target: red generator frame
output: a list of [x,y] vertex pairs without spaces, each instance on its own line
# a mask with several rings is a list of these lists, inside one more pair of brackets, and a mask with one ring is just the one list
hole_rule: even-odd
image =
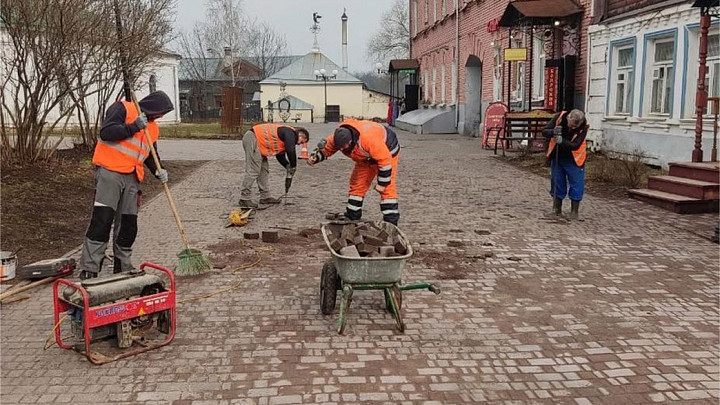
[[[61,314],[72,308],[82,311],[82,315],[84,331],[84,351],[87,358],[93,364],[103,364],[158,348],[168,344],[174,339],[176,328],[176,286],[175,277],[172,270],[145,261],[139,269],[151,268],[165,273],[169,277],[170,288],[165,291],[125,301],[93,306],[89,306],[90,298],[88,292],[79,284],[73,283],[61,278],[56,280],[53,287],[55,334],[55,340],[60,348],[82,352],[73,345],[68,345],[63,342],[59,326]],[[99,352],[91,351],[91,337],[90,329],[159,312],[170,310],[169,330],[164,340],[156,343],[150,343],[142,346],[129,348],[114,356],[109,357]],[[83,307],[76,306],[59,297],[59,285],[64,285],[76,290],[82,295]]]

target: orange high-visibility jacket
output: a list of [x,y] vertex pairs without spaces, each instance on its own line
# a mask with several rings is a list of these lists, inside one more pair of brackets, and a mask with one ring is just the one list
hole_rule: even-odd
[[253,126],[252,130],[255,134],[258,146],[262,156],[268,157],[277,155],[285,152],[285,145],[278,135],[278,128],[282,127],[286,127],[295,131],[295,128],[287,125],[271,124],[260,124]]
[[[399,149],[399,145],[392,154],[386,143],[387,139],[387,133],[384,126],[373,121],[350,119],[346,119],[340,123],[340,126],[348,126],[354,128],[359,134],[359,138],[354,148],[349,152],[342,152],[356,162],[362,162],[375,161],[381,167],[391,165],[392,157]],[[327,157],[335,153],[338,149],[334,146],[334,134],[329,137],[323,153]]]
[[[120,173],[130,173],[135,172],[138,181],[142,182],[144,178],[144,168],[143,164],[150,154],[150,146],[147,142],[143,130],[137,132],[130,137],[119,141],[108,141],[98,140],[95,149],[93,157],[93,164],[100,166],[108,170]],[[126,115],[125,124],[131,124],[138,118],[138,112],[132,102],[123,101],[122,103],[126,111]],[[159,128],[157,122],[149,121],[146,128],[153,144],[158,141],[159,134]]]
[[[579,167],[583,165],[585,161],[587,156],[586,149],[586,140],[583,141],[577,150],[573,150],[572,153],[577,166]],[[546,153],[546,157],[550,157],[556,145],[554,137],[552,137],[549,144],[548,149]],[[556,121],[556,127],[561,125],[563,117],[567,114],[567,111],[562,111],[559,115]],[[576,134],[571,138],[570,142],[574,141],[578,135]],[[590,126],[586,124],[585,130]]]

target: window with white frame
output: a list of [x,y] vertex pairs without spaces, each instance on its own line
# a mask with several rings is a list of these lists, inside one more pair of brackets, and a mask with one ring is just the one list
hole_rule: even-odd
[[502,54],[502,50],[499,46],[494,48],[493,69],[493,101],[500,101],[502,98],[503,67]]
[[446,4],[445,0],[441,0],[441,18],[445,16],[447,13],[446,8]]
[[611,88],[610,100],[611,102],[611,113],[618,114],[632,114],[631,107],[633,94],[634,82],[634,68],[635,54],[634,45],[626,45],[624,46],[617,46],[612,49],[614,62],[610,72]]
[[651,61],[647,79],[650,83],[650,101],[649,112],[652,114],[669,114],[673,96],[674,82],[674,67],[675,45],[674,38],[662,38],[653,41],[648,57]]
[[432,0],[433,16],[433,20],[435,23],[438,19],[437,6],[437,1],[439,0]]
[[447,99],[446,96],[446,85],[445,81],[446,75],[446,70],[444,62],[441,68],[441,96],[440,98],[442,103],[445,103]]
[[[714,34],[712,35],[708,35],[707,52],[707,57],[706,64],[708,69],[706,79],[706,90],[709,97],[720,97],[720,34]],[[707,114],[712,114],[712,103],[708,102]]]
[[431,89],[432,93],[432,101],[434,104],[437,103],[437,90],[436,92],[437,85],[436,87],[437,81],[437,68],[433,66],[432,73]]
[[544,98],[545,77],[544,70],[546,57],[545,48],[545,41],[544,37],[541,36],[533,38],[533,70],[532,74],[533,82],[532,84],[533,90],[532,96],[533,100],[543,100]]
[[428,24],[429,16],[429,0],[425,0],[424,3],[424,20],[426,26]]
[[423,99],[427,102],[429,99],[429,95],[428,88],[429,90],[428,83],[428,70],[426,69],[423,73]]

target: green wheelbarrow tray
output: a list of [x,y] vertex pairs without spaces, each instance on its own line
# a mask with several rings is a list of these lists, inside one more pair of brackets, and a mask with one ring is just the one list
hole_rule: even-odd
[[402,290],[428,289],[436,294],[440,294],[440,289],[435,285],[425,282],[419,282],[401,285],[401,281],[406,262],[413,254],[413,249],[405,234],[393,224],[385,223],[388,231],[397,234],[399,241],[403,244],[407,251],[404,255],[392,257],[351,257],[340,255],[331,248],[330,233],[339,234],[342,227],[351,224],[357,224],[362,222],[350,221],[336,221],[322,224],[321,230],[325,242],[332,255],[332,259],[323,266],[320,285],[320,303],[322,313],[327,315],[333,313],[338,289],[342,291],[338,324],[338,333],[343,333],[354,290],[383,290],[388,311],[392,313],[396,321],[399,331],[404,332],[405,326],[400,312],[402,304]]
[[348,224],[347,222],[335,222],[331,223],[323,224],[321,229],[324,240],[332,255],[335,266],[340,277],[344,283],[358,284],[371,283],[395,283],[401,280],[407,259],[413,255],[413,251],[412,247],[404,233],[394,225],[388,223],[384,226],[390,226],[393,232],[397,233],[402,244],[406,247],[407,251],[406,255],[391,257],[349,257],[340,255],[332,249],[329,235],[331,226],[344,226]]

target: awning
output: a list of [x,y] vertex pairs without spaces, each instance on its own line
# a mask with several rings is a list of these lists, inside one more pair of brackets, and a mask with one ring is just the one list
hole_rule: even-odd
[[389,72],[397,71],[402,70],[417,70],[420,66],[419,62],[415,59],[398,59],[390,61]]
[[554,20],[567,18],[583,12],[583,9],[572,0],[515,0],[508,4],[498,24],[501,27],[512,27],[517,26],[519,21],[524,20],[535,25],[552,25]]
[[692,6],[693,7],[720,7],[720,0],[696,0]]

